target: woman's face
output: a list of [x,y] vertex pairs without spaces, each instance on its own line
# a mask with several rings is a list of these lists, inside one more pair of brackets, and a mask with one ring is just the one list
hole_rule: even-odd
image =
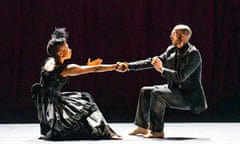
[[72,53],[72,51],[69,47],[67,43],[64,43],[60,48],[58,53],[60,54],[58,54],[60,58],[67,59],[71,59]]

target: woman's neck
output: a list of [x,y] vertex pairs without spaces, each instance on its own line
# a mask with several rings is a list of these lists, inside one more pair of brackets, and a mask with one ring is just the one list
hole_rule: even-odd
[[59,66],[63,64],[65,60],[60,58],[58,59],[56,59],[56,65]]

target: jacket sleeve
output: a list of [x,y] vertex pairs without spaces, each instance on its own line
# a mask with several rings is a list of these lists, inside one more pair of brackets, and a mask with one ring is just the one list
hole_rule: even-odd
[[167,55],[167,51],[163,52],[160,56],[157,57],[163,62],[161,63],[165,63]]
[[[152,64],[151,65],[152,57],[151,57],[143,60],[142,60],[131,62],[128,63],[128,67],[130,71],[137,71],[149,69],[153,69],[154,68]],[[167,51],[166,51],[159,56],[157,57],[160,59],[164,62],[166,59],[166,57]]]
[[193,51],[186,55],[186,59],[185,63],[181,65],[180,69],[178,71],[171,69],[165,68],[164,66],[162,76],[168,79],[169,80],[176,81],[174,82],[180,83],[186,80],[198,67],[201,63],[202,62],[201,57],[199,51]]
[[[137,71],[149,69],[153,69],[154,68],[152,64],[151,65],[152,57],[149,58],[145,59],[146,60],[141,60],[133,62],[129,62],[128,65],[129,70],[132,71]],[[173,48],[171,45],[170,47],[169,46],[165,52],[164,52],[159,56],[157,57],[160,59],[164,62],[166,60],[167,52],[170,51],[168,50]]]
[[148,58],[144,60],[142,60],[131,62],[128,63],[128,67],[129,71],[138,71],[142,70],[151,69],[153,68],[152,63],[151,65],[152,58]]

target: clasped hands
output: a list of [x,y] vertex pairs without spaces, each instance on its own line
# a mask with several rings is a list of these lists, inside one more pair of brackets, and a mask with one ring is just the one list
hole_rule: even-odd
[[[154,58],[153,56],[151,63],[155,69],[156,70],[162,73],[163,71],[163,67],[162,62],[156,55]],[[118,62],[117,61],[115,70],[118,72],[125,72],[129,71],[128,62]],[[87,64],[88,65],[96,65],[101,64],[103,60],[99,58],[96,59],[91,61],[91,60],[89,57]]]
[[[116,71],[119,72],[124,72],[128,71],[128,63],[126,62],[118,62],[114,65],[116,65],[115,68]],[[98,59],[91,60],[91,58],[88,58],[87,65],[90,66],[98,65],[102,64],[103,60],[100,58],[96,58]]]
[[[154,58],[153,56],[151,63],[155,69],[157,71],[161,73],[163,72],[163,65],[161,60],[156,56]],[[116,67],[116,71],[119,72],[125,72],[129,70],[128,63],[129,62],[117,62],[116,65],[117,65]]]
[[117,62],[116,65],[116,69],[114,69],[118,72],[125,72],[129,70],[128,65],[128,63],[126,62]]

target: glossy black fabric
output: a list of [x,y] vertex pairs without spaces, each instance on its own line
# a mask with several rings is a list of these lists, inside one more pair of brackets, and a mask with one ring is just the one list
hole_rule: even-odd
[[141,88],[138,101],[137,110],[135,118],[135,124],[143,128],[148,128],[152,130],[152,131],[159,132],[163,131],[164,125],[164,117],[166,108],[172,108],[184,110],[190,110],[189,104],[187,102],[184,97],[179,90],[175,89],[171,89],[166,85],[157,85],[153,86],[145,86]]
[[109,127],[109,126],[98,108],[96,104],[92,99],[90,94],[86,92],[79,92],[75,91],[71,92],[62,92],[61,90],[64,86],[69,81],[69,77],[65,78],[60,76],[59,73],[64,69],[65,65],[63,65],[51,72],[43,71],[41,73],[41,79],[40,83],[37,83],[32,86],[33,99],[38,112],[38,118],[40,122],[41,134],[47,139],[57,140],[66,139],[107,139],[116,133]]
[[185,45],[184,45],[181,49],[171,46],[167,48],[167,49],[160,57],[162,60],[165,68],[162,74],[162,76],[166,78],[168,82],[168,87],[174,89],[178,89],[185,98],[189,103],[192,112],[197,114],[207,109],[207,103],[204,90],[202,84],[202,60],[201,55],[198,49],[194,46],[189,43]]
[[[140,92],[135,120],[135,124],[141,127],[152,129],[150,130],[161,132],[164,126],[164,119],[165,111],[166,107],[171,108],[185,110],[190,110],[194,113],[197,114],[207,109],[207,104],[205,94],[202,85],[201,81],[202,61],[200,53],[195,47],[189,43],[179,49],[173,46],[169,46],[165,52],[159,56],[163,63],[164,67],[163,71],[162,76],[166,78],[168,83],[163,85],[150,86],[146,86],[142,88]],[[151,64],[151,58],[147,59],[129,63],[129,67],[130,71],[135,71],[149,69],[154,67]]]
[[[175,48],[177,47],[169,46],[166,51],[159,56],[159,58],[163,61],[164,69],[162,76],[166,78],[168,82],[168,87],[172,89],[176,89],[180,91],[184,96],[186,100],[189,104],[193,113],[199,113],[207,109],[207,103],[204,91],[201,80],[202,66],[202,59],[200,53],[197,48],[189,43],[185,45],[180,49]],[[129,67],[130,71],[135,71],[149,69],[154,67],[151,64],[151,58],[147,59],[129,63]],[[178,52],[178,57],[177,55]]]

